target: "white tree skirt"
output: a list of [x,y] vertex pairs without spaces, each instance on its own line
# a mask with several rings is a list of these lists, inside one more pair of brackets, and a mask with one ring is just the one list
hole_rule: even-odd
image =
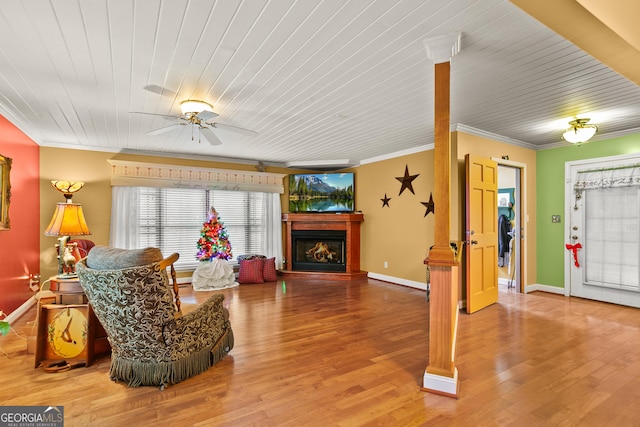
[[230,288],[240,285],[235,280],[235,276],[232,266],[225,260],[216,258],[210,261],[201,261],[198,265],[192,276],[192,282],[193,290],[198,291],[203,291]]

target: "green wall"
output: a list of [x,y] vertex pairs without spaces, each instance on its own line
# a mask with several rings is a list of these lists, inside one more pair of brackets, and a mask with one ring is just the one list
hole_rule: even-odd
[[[565,162],[571,161],[636,153],[640,152],[640,133],[623,137],[552,149],[536,151],[536,193],[537,243],[536,253],[537,259],[537,283],[558,287],[564,287],[564,225],[565,220],[564,215],[564,184]],[[562,223],[551,223],[551,216],[556,214],[562,215]]]

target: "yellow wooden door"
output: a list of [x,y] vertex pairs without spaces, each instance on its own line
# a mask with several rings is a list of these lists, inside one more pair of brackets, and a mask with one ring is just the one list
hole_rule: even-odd
[[466,271],[466,283],[467,313],[473,313],[496,302],[498,298],[498,234],[497,211],[497,163],[491,160],[467,154],[465,158],[466,168],[466,239],[467,245],[465,253]]

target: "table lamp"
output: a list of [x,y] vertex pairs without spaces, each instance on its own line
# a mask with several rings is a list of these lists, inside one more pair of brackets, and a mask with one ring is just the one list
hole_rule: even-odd
[[50,236],[59,236],[56,246],[58,255],[58,274],[57,278],[66,279],[77,277],[75,273],[75,265],[76,261],[75,252],[75,245],[69,243],[70,236],[75,236],[90,235],[91,233],[86,223],[81,205],[72,202],[73,193],[77,192],[84,186],[84,182],[78,182],[62,181],[50,181],[53,187],[64,194],[66,201],[57,203],[53,216],[48,226],[45,231],[45,235]]

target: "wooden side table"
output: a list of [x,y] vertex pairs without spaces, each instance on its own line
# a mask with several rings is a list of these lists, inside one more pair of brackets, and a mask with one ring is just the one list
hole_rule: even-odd
[[87,304],[87,298],[83,291],[78,278],[59,278],[56,276],[50,277],[50,289],[54,294],[56,298],[55,304]]

